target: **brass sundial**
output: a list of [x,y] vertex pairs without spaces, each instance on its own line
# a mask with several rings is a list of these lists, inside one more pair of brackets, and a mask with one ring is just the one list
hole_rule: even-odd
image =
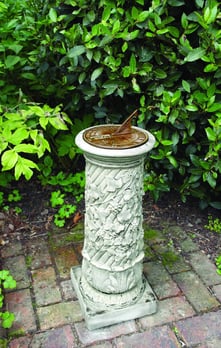
[[132,127],[131,122],[133,118],[137,116],[138,111],[136,110],[120,125],[102,125],[93,127],[87,130],[83,133],[83,137],[85,141],[91,145],[101,148],[110,149],[126,149],[136,147],[146,143],[148,139],[148,135],[144,132],[136,127]]

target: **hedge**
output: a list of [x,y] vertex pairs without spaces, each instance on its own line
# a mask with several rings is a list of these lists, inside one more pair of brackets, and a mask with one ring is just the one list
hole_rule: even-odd
[[[2,42],[0,48],[1,62],[0,75],[2,113],[15,105],[27,105],[31,101],[48,105],[52,108],[62,104],[62,110],[73,123],[65,130],[57,131],[53,140],[56,153],[62,145],[64,150],[59,153],[59,157],[69,157],[73,160],[76,153],[73,137],[77,129],[93,124],[107,122],[122,122],[134,109],[139,109],[138,125],[149,130],[155,135],[157,142],[146,163],[145,189],[150,190],[156,200],[161,193],[173,189],[179,192],[183,201],[189,196],[198,198],[202,207],[209,205],[221,209],[220,195],[221,187],[220,175],[221,171],[220,151],[221,147],[221,105],[220,101],[221,53],[221,15],[219,2],[215,0],[197,0],[186,2],[182,0],[157,0],[149,1],[139,0],[97,1],[93,0],[37,1],[10,1],[6,3],[0,2],[0,13]],[[44,136],[49,142],[47,128]]]

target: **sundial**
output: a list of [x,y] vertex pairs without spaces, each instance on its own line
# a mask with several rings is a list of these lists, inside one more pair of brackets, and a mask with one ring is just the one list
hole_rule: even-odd
[[136,117],[138,112],[136,109],[121,125],[103,125],[95,126],[87,130],[83,133],[83,137],[85,141],[91,145],[101,148],[110,149],[126,149],[136,147],[142,145],[148,141],[148,135],[137,127],[134,127],[131,125],[132,119]]

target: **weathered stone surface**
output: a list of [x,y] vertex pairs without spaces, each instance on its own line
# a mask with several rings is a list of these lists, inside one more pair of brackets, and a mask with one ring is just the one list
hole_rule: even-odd
[[75,300],[77,299],[75,291],[73,288],[71,280],[65,280],[60,283],[62,292],[62,296],[64,300]]
[[201,252],[197,252],[190,255],[190,262],[192,266],[197,273],[206,285],[210,285],[221,284],[221,276],[217,274],[216,270],[216,266],[210,261],[206,255]]
[[112,348],[113,347],[111,343],[109,342],[103,342],[100,344],[94,344],[96,345],[93,344],[92,346],[88,346],[86,347],[97,348]]
[[[18,338],[12,340],[9,344],[9,348],[29,348],[30,346],[31,341],[31,337],[29,336],[26,336]],[[39,345],[38,347],[40,347]]]
[[55,328],[63,325],[73,323],[79,321],[83,319],[79,304],[77,301],[72,301],[70,302],[60,303],[44,307],[37,308],[37,312],[39,320],[41,330],[46,330],[51,328]]
[[130,334],[136,331],[136,325],[134,320],[126,322],[125,322],[121,324],[114,325],[104,328],[91,331],[89,331],[86,327],[85,322],[82,322],[75,324],[75,327],[80,340],[84,345],[87,345],[95,343],[101,341],[109,340],[114,338],[118,336]]
[[177,296],[180,292],[180,290],[177,285],[172,279],[170,275],[163,266],[162,264],[156,261],[154,262],[149,262],[144,264],[144,273],[146,276],[151,285],[152,286],[155,293],[160,300],[166,298],[174,296]]
[[30,284],[30,280],[28,276],[26,264],[24,255],[23,257],[22,255],[19,256],[11,257],[4,260],[3,267],[4,269],[8,269],[16,281],[17,283],[17,289],[23,289],[29,287]]
[[130,336],[122,336],[122,337],[115,340],[116,348],[142,348],[177,348],[181,347],[176,338],[174,334],[169,327],[165,326],[161,326],[163,327],[159,327],[153,328],[145,332],[141,333],[136,333]]
[[19,255],[22,253],[22,245],[20,241],[13,241],[12,243],[11,241],[9,245],[5,245],[3,249],[2,247],[1,254],[2,258],[11,257]]
[[64,279],[69,279],[70,277],[70,268],[79,264],[78,260],[73,247],[69,245],[66,246],[54,248],[54,251],[53,249],[56,264],[60,277]]
[[41,333],[39,333],[35,334],[31,343],[31,348],[38,348],[42,347],[47,348],[77,348],[78,346],[72,330],[70,325],[67,325],[60,328],[54,329]]
[[49,267],[42,269],[38,269],[34,271],[32,271],[33,283],[33,287],[35,295],[35,298],[37,306],[41,306],[50,304],[55,303],[61,301],[61,295],[56,283],[56,277],[55,272],[53,267]]
[[[221,319],[221,311],[220,311],[203,314],[204,315],[186,319],[187,320],[180,321],[175,324],[176,328],[177,328],[188,346],[194,345],[202,343],[211,339],[215,339],[221,340],[221,331],[220,327]],[[215,347],[218,348],[219,346]]]
[[189,237],[186,238],[186,239],[180,242],[180,246],[182,251],[185,252],[191,252],[199,250],[199,248],[197,244],[193,242],[193,240]]
[[221,346],[221,338],[214,338],[216,339],[212,339],[203,343],[199,345],[197,345],[197,348],[220,348]]
[[139,319],[139,321],[142,326],[145,330],[151,327],[158,325],[160,325],[173,322],[181,319],[193,316],[195,313],[193,309],[190,305],[185,299],[184,297],[176,297],[167,299],[164,300],[159,302],[158,305],[158,309],[156,313],[154,315],[150,316],[146,316],[144,317]]
[[51,265],[52,263],[51,257],[49,251],[47,240],[44,238],[35,238],[37,239],[32,239],[26,243],[26,252],[29,262],[31,270],[32,269],[43,268],[43,267]]
[[221,302],[221,285],[215,285],[214,287],[213,285],[213,290],[215,295],[217,299]]
[[194,273],[190,271],[189,272],[185,272],[177,274],[173,276],[178,285],[181,289],[187,298],[194,307],[198,312],[211,310],[212,309],[217,308],[220,304],[215,297],[211,295],[198,276]]
[[9,311],[14,313],[15,317],[15,320],[11,329],[9,330],[12,332],[19,330],[21,334],[22,333],[31,332],[37,330],[34,312],[33,310],[31,297],[29,289],[24,289],[26,290],[22,290],[8,293],[5,295],[5,299]]
[[170,274],[174,274],[191,270],[191,267],[189,263],[180,255],[179,255],[178,259],[174,262],[169,263],[171,264],[166,264],[165,266],[167,270],[168,270]]

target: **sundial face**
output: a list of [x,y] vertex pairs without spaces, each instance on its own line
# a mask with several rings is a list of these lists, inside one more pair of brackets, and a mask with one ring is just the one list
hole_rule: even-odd
[[148,141],[148,135],[142,131],[136,128],[132,127],[122,132],[117,133],[120,126],[118,125],[102,125],[100,126],[96,126],[87,130],[83,133],[83,137],[85,141],[91,145],[101,148],[110,149],[126,149],[136,147],[142,145]]

